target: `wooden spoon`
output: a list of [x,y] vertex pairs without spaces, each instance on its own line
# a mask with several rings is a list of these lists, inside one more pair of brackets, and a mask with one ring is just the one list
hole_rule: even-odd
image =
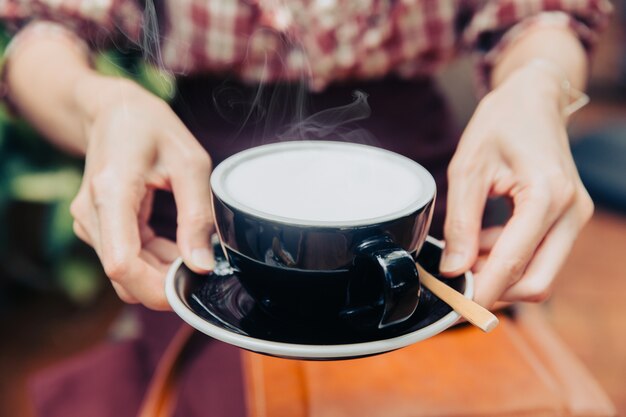
[[499,322],[498,318],[491,312],[472,300],[467,298],[463,295],[439,280],[427,271],[420,265],[416,263],[420,278],[420,282],[439,298],[446,303],[469,322],[478,327],[485,332],[489,332],[495,328]]

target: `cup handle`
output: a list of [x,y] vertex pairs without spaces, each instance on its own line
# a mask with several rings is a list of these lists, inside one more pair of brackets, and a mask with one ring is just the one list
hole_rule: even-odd
[[416,310],[420,295],[420,286],[419,275],[413,257],[405,250],[401,248],[388,236],[383,236],[365,241],[359,245],[356,262],[368,261],[377,268],[379,279],[382,279],[384,299],[384,310],[377,328],[382,329],[402,322],[409,318]]

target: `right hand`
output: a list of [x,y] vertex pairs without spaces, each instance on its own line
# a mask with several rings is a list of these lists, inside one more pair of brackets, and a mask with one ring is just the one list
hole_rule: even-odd
[[[86,150],[86,163],[82,185],[71,207],[75,233],[95,249],[107,275],[121,299],[129,303],[141,303],[150,308],[160,310],[169,309],[164,292],[164,277],[169,264],[180,254],[191,269],[201,273],[212,269],[213,260],[209,245],[209,236],[213,229],[213,220],[210,199],[209,178],[212,166],[210,157],[166,103],[130,81],[101,78],[98,83],[104,83],[109,88],[98,88],[98,103],[85,124]],[[173,191],[178,211],[177,244],[156,235],[149,225],[153,196],[156,189]]]

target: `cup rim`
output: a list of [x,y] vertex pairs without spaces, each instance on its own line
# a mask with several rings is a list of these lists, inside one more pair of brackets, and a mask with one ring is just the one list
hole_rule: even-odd
[[[410,215],[422,209],[435,199],[436,191],[436,183],[430,172],[418,163],[407,157],[391,151],[373,146],[348,142],[330,141],[303,141],[297,140],[268,144],[252,148],[236,153],[223,161],[215,167],[211,175],[210,181],[212,193],[212,198],[217,198],[227,205],[240,211],[265,220],[296,226],[332,228],[343,227],[356,227],[384,223]],[[311,149],[318,149],[331,147],[335,149],[349,148],[376,154],[391,158],[403,164],[415,173],[423,186],[423,190],[418,197],[404,208],[385,215],[362,219],[336,221],[310,220],[294,218],[277,215],[256,209],[240,202],[231,196],[226,190],[223,183],[224,178],[231,169],[242,161],[279,150],[285,150],[301,148],[306,145]]]

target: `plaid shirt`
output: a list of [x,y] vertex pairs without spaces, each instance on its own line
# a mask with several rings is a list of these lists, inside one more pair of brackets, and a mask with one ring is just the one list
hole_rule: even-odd
[[482,78],[486,80],[501,51],[530,27],[540,24],[569,27],[577,34],[586,47],[590,46],[611,9],[608,0],[275,0],[53,0],[0,0],[0,18],[16,29],[28,25],[21,35],[26,36],[31,21],[52,21],[59,29],[75,33],[92,48],[124,44],[141,48],[148,57],[163,68],[181,75],[202,72],[235,74],[245,81],[307,80],[311,89],[320,90],[330,83],[350,78],[374,78],[394,73],[407,78],[430,74],[461,51],[473,51],[478,54]]

